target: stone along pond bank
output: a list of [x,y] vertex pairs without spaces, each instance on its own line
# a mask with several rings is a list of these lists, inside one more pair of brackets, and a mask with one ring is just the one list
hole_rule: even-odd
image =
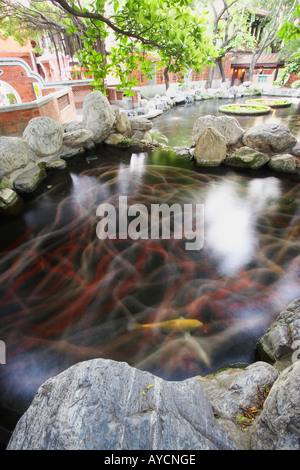
[[[60,374],[46,381],[39,389],[30,407],[19,421],[7,449],[105,449],[109,450],[130,449],[200,450],[206,449],[300,449],[300,407],[300,363],[297,356],[300,346],[300,299],[296,299],[279,316],[257,345],[257,361],[244,368],[228,368],[209,376],[197,377],[180,382],[169,382],[123,363],[104,359],[96,359],[76,364]],[[49,118],[36,118],[30,121],[21,138],[0,137],[0,174],[1,178],[0,205],[2,210],[12,213],[23,193],[32,192],[47,175],[47,171],[56,171],[65,167],[72,156],[82,154],[100,144],[150,150],[159,144],[153,142],[150,133],[152,122],[144,118],[128,116],[109,104],[106,98],[99,92],[93,92],[85,99],[82,123],[75,121],[63,126]],[[300,147],[295,138],[285,126],[269,125],[251,128],[246,134],[233,116],[205,116],[197,119],[193,129],[194,143],[191,148],[174,150],[192,158],[197,166],[212,167],[223,165],[252,172],[263,167],[273,172],[286,173],[298,181]]]

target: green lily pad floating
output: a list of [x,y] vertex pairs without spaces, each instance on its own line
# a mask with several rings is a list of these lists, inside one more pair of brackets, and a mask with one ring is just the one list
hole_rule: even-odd
[[271,112],[271,107],[267,106],[260,105],[240,104],[229,104],[227,105],[223,105],[219,107],[219,111],[227,114],[244,115],[260,115],[267,114]]
[[245,102],[245,104],[252,105],[261,105],[268,106],[274,109],[277,108],[283,108],[290,107],[292,103],[288,100],[284,99],[250,99]]

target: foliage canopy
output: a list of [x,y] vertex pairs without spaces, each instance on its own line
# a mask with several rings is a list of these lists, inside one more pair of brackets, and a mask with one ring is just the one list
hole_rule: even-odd
[[[79,17],[90,23],[83,38],[84,47],[79,53],[81,63],[94,74],[94,87],[102,89],[105,77],[110,73],[114,73],[120,80],[120,88],[128,87],[129,91],[137,82],[136,78],[131,75],[133,70],[139,70],[148,77],[153,73],[152,62],[148,54],[157,54],[162,67],[168,67],[170,72],[184,72],[188,69],[198,70],[204,65],[210,63],[214,48],[207,31],[205,23],[206,16],[205,12],[199,13],[193,11],[189,6],[189,0],[95,0],[89,3],[86,8],[78,8],[76,1],[53,0],[53,3],[58,4],[71,16]],[[94,48],[99,37],[106,42],[111,42],[111,46],[108,52],[102,48]],[[75,33],[78,29],[73,25],[68,28],[69,33]]]

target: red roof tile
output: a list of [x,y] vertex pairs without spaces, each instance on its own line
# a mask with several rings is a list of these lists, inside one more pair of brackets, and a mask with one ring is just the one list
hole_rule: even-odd
[[[265,65],[268,66],[272,66],[270,65],[276,66],[276,64],[285,62],[281,58],[279,61],[279,54],[277,53],[271,53],[269,54],[262,54],[260,58],[258,59],[257,64],[259,66]],[[232,66],[249,66],[251,62],[252,56],[252,54],[243,54],[233,59]]]

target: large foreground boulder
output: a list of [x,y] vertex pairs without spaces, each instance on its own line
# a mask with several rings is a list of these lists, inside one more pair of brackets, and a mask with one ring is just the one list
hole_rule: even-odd
[[240,412],[240,405],[247,406],[255,406],[257,402],[258,389],[271,388],[278,376],[278,372],[271,364],[259,361],[243,369],[234,368],[229,368],[219,372],[212,376],[204,377],[197,377],[208,396],[213,407],[213,411],[223,418],[235,418],[236,414]]
[[9,450],[25,449],[40,450],[60,449],[137,450],[177,450],[236,449],[235,445],[224,429],[218,423],[214,416],[208,398],[196,378],[180,382],[168,382],[147,372],[135,369],[126,364],[105,359],[96,359],[76,364],[57,376],[46,381],[39,389],[30,407],[19,421],[8,445]]
[[253,425],[251,443],[251,450],[300,450],[300,386],[300,361],[297,361],[288,368],[283,371],[273,386],[264,404],[263,410]]
[[225,143],[229,146],[237,144],[242,138],[245,132],[240,125],[236,118],[231,116],[220,116],[206,115],[198,118],[195,122],[193,128],[193,134],[194,142],[198,142],[199,139],[204,130],[208,128],[213,128],[222,134],[225,139]]
[[254,148],[263,152],[265,151],[282,152],[290,149],[294,147],[297,142],[296,138],[292,135],[288,127],[280,124],[272,124],[258,125],[253,127],[248,130],[243,137],[243,141],[244,145],[250,147]]
[[89,130],[93,133],[93,141],[96,143],[102,143],[112,132],[113,127],[116,119],[116,116],[107,98],[98,90],[92,92],[85,98],[83,106],[83,127]]
[[286,366],[299,359],[297,353],[300,349],[300,297],[291,302],[278,316],[264,335],[258,342],[257,347],[258,353],[261,359],[275,363],[276,362],[279,366],[281,361]]
[[63,128],[61,124],[53,119],[49,117],[37,117],[30,120],[24,131],[23,135],[23,139],[27,142],[31,149],[35,152],[38,157],[44,157],[56,154],[60,150],[62,146],[63,138]]

